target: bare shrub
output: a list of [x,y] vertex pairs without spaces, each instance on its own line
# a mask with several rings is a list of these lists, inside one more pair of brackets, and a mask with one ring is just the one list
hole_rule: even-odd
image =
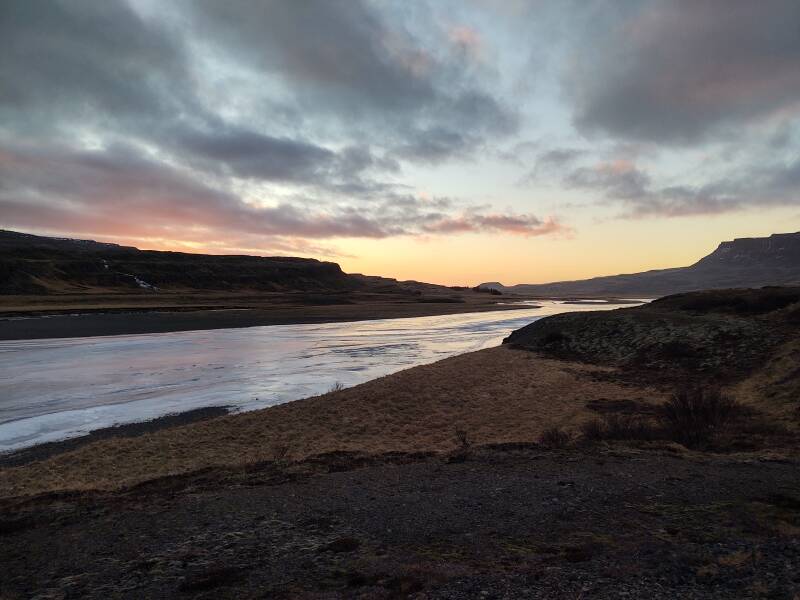
[[640,416],[632,415],[621,415],[614,414],[605,416],[606,437],[610,439],[626,440],[651,440],[658,437],[658,433],[652,423],[647,419]]
[[546,448],[557,449],[566,447],[571,442],[571,435],[557,427],[553,427],[544,431],[539,438],[539,443]]
[[713,443],[714,447],[742,448],[763,446],[767,438],[780,438],[783,433],[780,426],[765,420],[748,407],[723,394],[718,388],[688,387],[678,391],[667,401],[656,407],[655,414],[608,414],[584,423],[581,428],[582,439],[591,442],[606,440],[672,440],[690,447],[707,446]]
[[455,436],[459,446],[459,448],[464,449],[468,449],[471,445],[467,432],[460,429],[455,431]]
[[583,438],[590,441],[595,442],[603,440],[605,437],[605,429],[603,424],[599,419],[595,418],[584,423],[581,427],[581,433]]
[[461,429],[456,429],[454,435],[457,443],[457,447],[448,457],[447,461],[452,463],[465,462],[471,454],[472,450],[472,444],[466,431]]
[[341,391],[345,389],[345,385],[341,382],[337,381],[329,388],[328,393],[331,393]]
[[273,461],[278,462],[283,462],[286,458],[289,452],[290,448],[287,444],[276,444],[272,446],[272,457]]
[[666,402],[660,407],[660,418],[664,427],[673,439],[690,447],[707,443],[717,433],[743,412],[743,407],[729,396],[722,394],[718,388],[693,387],[679,390]]
[[582,437],[589,441],[614,440],[653,440],[661,436],[662,432],[647,418],[635,415],[629,415],[609,414],[600,419],[594,419],[584,424],[581,429]]

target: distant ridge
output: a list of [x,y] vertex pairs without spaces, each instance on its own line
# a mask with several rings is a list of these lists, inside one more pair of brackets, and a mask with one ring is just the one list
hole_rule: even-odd
[[164,290],[237,290],[248,289],[266,291],[345,291],[364,287],[364,281],[345,274],[336,263],[304,258],[216,255],[210,255],[142,250],[117,244],[67,238],[46,237],[0,229],[0,294],[40,294],[137,290],[149,292]]
[[414,281],[398,281],[392,278],[345,273],[337,263],[307,258],[284,256],[214,255],[138,249],[134,247],[82,239],[49,237],[0,229],[0,295],[105,294],[153,293],[238,292],[272,293],[296,295],[305,303],[349,303],[348,295],[355,293],[374,294],[385,298],[430,300],[435,295],[438,302],[453,301],[453,290],[444,286]]
[[513,293],[547,296],[606,296],[629,297],[655,297],[669,294],[709,289],[760,287],[771,285],[800,285],[800,232],[771,235],[763,238],[743,238],[722,242],[716,250],[691,266],[599,277],[583,280],[558,282],[543,284],[520,284],[512,286],[503,286],[497,282],[484,283],[480,286]]

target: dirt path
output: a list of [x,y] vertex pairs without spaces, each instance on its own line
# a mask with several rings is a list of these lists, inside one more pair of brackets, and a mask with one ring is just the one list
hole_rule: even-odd
[[800,591],[800,483],[798,464],[680,456],[624,450],[545,452],[532,448],[483,449],[464,462],[399,455],[375,461],[339,454],[281,469],[270,463],[245,471],[214,471],[153,482],[123,494],[55,495],[34,500],[3,502],[0,529],[0,598],[17,598],[451,598],[797,598]]

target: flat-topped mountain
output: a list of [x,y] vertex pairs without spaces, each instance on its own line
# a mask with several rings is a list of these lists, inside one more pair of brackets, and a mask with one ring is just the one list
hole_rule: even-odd
[[800,283],[800,233],[783,234],[775,234],[765,238],[743,238],[721,243],[715,251],[691,266],[593,278],[584,280],[557,282],[545,284],[522,284],[511,286],[500,286],[496,281],[480,286],[515,293],[548,296],[596,296],[651,297],[707,289],[758,287],[770,285],[791,285]]
[[[494,296],[465,287],[454,287],[368,275],[345,273],[337,263],[305,258],[277,256],[215,255],[146,250],[89,240],[47,237],[0,230],[0,339],[22,339],[151,333],[297,323],[315,323],[425,316],[518,308],[511,306],[498,306]],[[47,319],[11,319],[6,317],[35,317],[47,315]]]
[[796,273],[800,271],[800,232],[784,234],[774,234],[765,238],[742,238],[732,241],[722,242],[714,252],[696,263],[697,268],[727,268],[738,269],[747,268],[784,269]]
[[0,230],[0,294],[39,294],[104,290],[143,290],[154,291],[159,289],[214,290],[249,289],[267,291],[328,291],[357,289],[366,286],[362,280],[344,273],[338,264],[308,258],[213,255],[153,251],[93,241],[45,237]]

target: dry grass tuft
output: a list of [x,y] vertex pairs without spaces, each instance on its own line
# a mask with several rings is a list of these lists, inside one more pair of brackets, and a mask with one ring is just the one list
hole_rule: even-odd
[[539,438],[539,443],[546,448],[555,449],[562,449],[569,445],[572,437],[569,433],[557,427],[551,427],[542,432]]

